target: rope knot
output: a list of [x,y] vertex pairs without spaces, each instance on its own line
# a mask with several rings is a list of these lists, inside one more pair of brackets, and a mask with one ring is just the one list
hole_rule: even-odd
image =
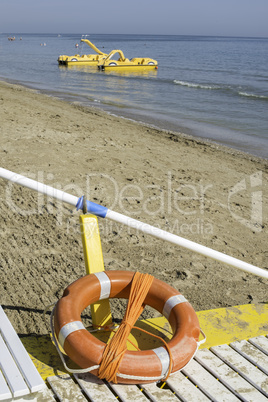
[[112,339],[105,347],[101,363],[100,364],[98,376],[102,379],[106,379],[107,381],[117,383],[117,374],[119,366],[127,349],[127,339],[134,325],[144,308],[144,301],[153,281],[153,276],[136,272],[132,280],[128,304],[124,317],[118,329]]

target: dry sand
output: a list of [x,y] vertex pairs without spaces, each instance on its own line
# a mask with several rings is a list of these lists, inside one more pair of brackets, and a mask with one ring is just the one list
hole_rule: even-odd
[[[268,206],[267,161],[181,134],[163,131],[110,115],[97,109],[82,107],[20,87],[0,82],[1,150],[1,166],[78,196],[85,194],[92,200],[114,210],[220,251],[267,270],[267,210]],[[29,190],[0,179],[1,217],[0,302],[19,334],[43,334],[48,332],[42,316],[45,306],[56,301],[68,284],[85,274],[82,245],[79,230],[79,213],[68,206],[44,198]],[[142,234],[105,220],[99,219],[105,267],[109,269],[137,270],[147,272],[172,285],[184,294],[196,310],[201,310],[241,304],[267,302],[267,287],[268,281],[212,260],[195,253]],[[123,313],[120,308],[116,312],[120,317]]]

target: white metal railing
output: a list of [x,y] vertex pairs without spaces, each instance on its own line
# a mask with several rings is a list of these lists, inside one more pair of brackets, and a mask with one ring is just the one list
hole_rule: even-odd
[[82,196],[80,198],[39,182],[5,169],[0,167],[0,177],[20,185],[44,194],[83,210],[85,206],[87,211],[95,215],[100,217],[109,219],[126,225],[147,234],[180,246],[229,265],[255,275],[268,279],[268,271],[240,260],[197,243],[168,232],[111,210],[105,207],[90,201],[85,201]]

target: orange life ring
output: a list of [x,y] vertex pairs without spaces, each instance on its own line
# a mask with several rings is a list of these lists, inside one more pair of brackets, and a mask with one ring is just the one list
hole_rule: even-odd
[[[55,309],[54,321],[55,333],[60,344],[69,357],[82,368],[92,367],[91,373],[98,376],[98,367],[102,359],[103,352],[106,344],[99,340],[86,330],[81,320],[81,312],[89,305],[105,298],[121,298],[128,299],[132,279],[135,272],[123,271],[107,271],[84,276],[73,283],[66,288],[62,297],[58,302]],[[145,304],[149,305],[164,315],[168,320],[173,330],[174,334],[168,345],[171,352],[173,363],[171,374],[180,370],[188,363],[197,351],[200,329],[197,316],[192,306],[179,292],[164,282],[154,278],[153,282],[145,300]],[[137,384],[154,382],[163,379],[169,368],[169,354],[164,346],[150,350],[136,351],[127,350],[120,364],[117,379],[118,383]]]

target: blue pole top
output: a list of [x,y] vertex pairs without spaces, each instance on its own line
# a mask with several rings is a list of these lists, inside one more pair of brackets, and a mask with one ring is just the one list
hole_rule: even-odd
[[[108,211],[108,208],[105,207],[95,203],[91,201],[85,200],[86,201],[85,206],[86,204],[86,212],[89,212],[99,217],[105,218]],[[85,214],[84,207],[84,196],[83,196],[78,199],[76,206],[77,211],[78,210],[82,210]]]

